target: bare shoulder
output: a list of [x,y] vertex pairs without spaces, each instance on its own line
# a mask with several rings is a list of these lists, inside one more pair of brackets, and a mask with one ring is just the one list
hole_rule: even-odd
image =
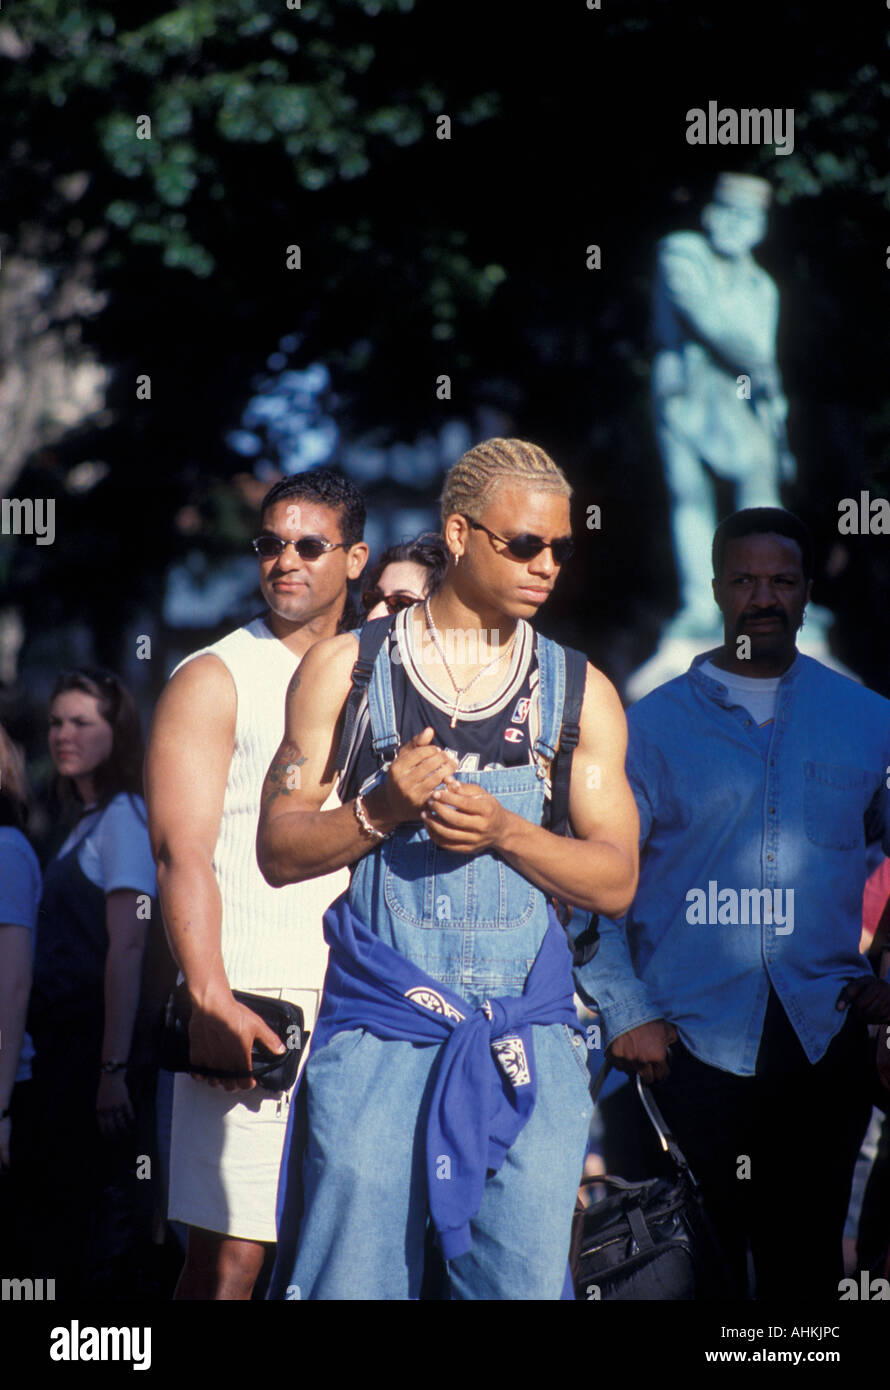
[[627,726],[622,702],[612,682],[599,669],[587,663],[585,690],[580,723],[580,743],[588,749],[596,748],[598,755],[610,748],[617,757],[623,757],[626,750]]
[[235,695],[235,687],[231,674],[223,661],[213,653],[204,653],[181,665],[168,680],[164,693],[169,693],[178,698],[218,697],[226,691],[230,692],[234,703]]
[[623,708],[615,686],[604,673],[588,662],[586,669],[586,678],[583,711],[584,718],[591,712],[614,715],[617,711],[623,714]]
[[322,639],[313,645],[303,657],[290,683],[289,693],[312,682],[313,687],[324,690],[330,698],[340,692],[345,693],[351,682],[351,675],[358,651],[358,640],[350,633],[344,633],[328,638]]
[[223,662],[213,654],[206,653],[189,661],[172,675],[161,693],[155,713],[154,730],[164,727],[190,727],[197,724],[214,729],[234,729],[237,707],[236,689],[230,672]]
[[219,829],[224,793],[235,742],[237,699],[234,682],[225,664],[212,654],[202,654],[176,671],[165,686],[156,708],[146,753],[145,788],[154,850],[174,833],[182,841],[202,835],[211,852]]

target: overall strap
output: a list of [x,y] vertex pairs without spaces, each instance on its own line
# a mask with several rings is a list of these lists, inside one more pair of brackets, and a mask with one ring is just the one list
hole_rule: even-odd
[[563,648],[541,634],[535,634],[536,651],[539,677],[539,732],[534,744],[534,753],[552,763],[559,742],[566,686],[566,668]]
[[408,610],[403,610],[394,619],[388,629],[389,642],[379,653],[373,667],[368,695],[368,704],[372,737],[371,743],[380,768],[386,768],[394,758],[401,742],[397,726],[392,688],[390,652],[395,645],[393,660],[401,662],[400,644],[406,641],[405,630]]
[[[352,685],[347,701],[344,726],[337,754],[335,766],[339,772],[345,766],[354,733],[359,710],[365,693],[369,691],[369,708],[372,731],[372,745],[377,756],[391,748],[393,753],[400,743],[395,724],[388,659],[378,663],[377,659],[395,622],[393,615],[365,623],[359,635],[359,651],[352,673]],[[387,711],[389,715],[388,728],[384,721]],[[385,667],[385,673],[379,673],[379,667]]]

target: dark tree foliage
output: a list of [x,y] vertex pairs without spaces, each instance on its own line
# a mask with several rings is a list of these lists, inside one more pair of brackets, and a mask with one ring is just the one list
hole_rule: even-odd
[[[299,334],[297,366],[321,359],[332,371],[338,421],[346,438],[374,428],[394,442],[489,407],[516,433],[539,440],[566,466],[578,490],[579,554],[545,623],[619,675],[645,657],[673,600],[668,511],[648,410],[648,295],[655,238],[696,222],[716,172],[726,168],[765,174],[777,189],[769,239],[758,254],[783,291],[780,351],[801,477],[785,498],[815,529],[820,556],[818,595],[841,615],[841,652],[869,682],[887,690],[888,540],[879,536],[838,541],[837,502],[860,488],[886,489],[890,423],[883,386],[888,356],[887,12],[866,3],[826,15],[793,0],[733,7],[658,0],[588,9],[582,0],[513,7],[458,0],[304,2],[294,11],[282,0],[205,0],[175,6],[130,0],[125,8],[53,0],[30,0],[0,20],[0,101],[9,142],[0,193],[17,220],[6,224],[3,257],[33,231],[49,268],[64,266],[89,237],[91,276],[107,305],[83,325],[87,343],[113,373],[107,413],[36,454],[19,487],[59,495],[58,542],[48,553],[17,546],[17,593],[30,621],[57,621],[87,610],[108,659],[136,599],[157,606],[166,565],[195,542],[173,524],[182,505],[195,501],[216,520],[197,537],[203,549],[227,551],[244,522],[206,504],[220,483],[245,466],[225,445],[269,353],[284,333]],[[786,158],[762,148],[689,146],[685,112],[714,99],[723,105],[794,108],[796,147]],[[83,459],[106,462],[108,477],[85,495],[64,492],[65,477]],[[603,531],[583,531],[587,504],[603,507]],[[452,401],[436,400],[435,378],[451,375]],[[151,376],[151,401],[136,401],[137,375]],[[587,270],[586,247],[601,246],[602,270]],[[286,269],[289,245],[301,246],[301,270]],[[451,117],[451,140],[436,139],[438,116]],[[151,140],[137,139],[138,116],[151,116]]]

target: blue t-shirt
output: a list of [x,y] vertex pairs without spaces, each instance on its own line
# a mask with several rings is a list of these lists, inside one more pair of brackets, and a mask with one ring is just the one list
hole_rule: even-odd
[[[6,926],[21,926],[30,930],[32,957],[34,949],[34,932],[42,888],[42,880],[37,856],[26,838],[17,828],[3,825],[0,829],[0,929]],[[15,1083],[30,1079],[34,1050],[30,1035],[25,1032]]]
[[61,858],[77,845],[78,849],[78,863],[85,876],[106,894],[123,888],[154,896],[157,892],[156,869],[151,852],[144,801],[141,797],[122,792],[117,794],[102,811],[95,809],[87,810],[61,846],[56,857]]

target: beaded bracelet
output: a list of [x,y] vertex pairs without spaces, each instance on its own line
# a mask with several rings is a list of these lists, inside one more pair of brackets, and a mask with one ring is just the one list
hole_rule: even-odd
[[393,832],[381,832],[372,825],[368,819],[365,811],[361,794],[356,796],[354,804],[354,812],[359,825],[363,832],[370,835],[381,842]]

